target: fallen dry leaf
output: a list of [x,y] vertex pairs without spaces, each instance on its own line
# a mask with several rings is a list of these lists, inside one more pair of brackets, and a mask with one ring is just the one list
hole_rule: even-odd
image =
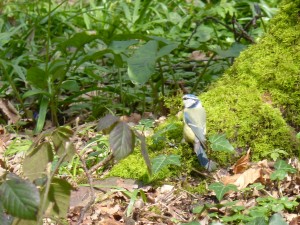
[[233,170],[234,174],[236,174],[244,172],[249,165],[250,151],[250,149],[249,149],[246,154],[247,155],[245,155],[238,160],[234,166]]
[[253,183],[261,177],[261,168],[251,168],[247,170],[242,174],[239,177],[234,183],[238,188],[240,190],[248,186],[248,185]]
[[17,123],[20,118],[20,116],[18,112],[15,108],[11,103],[11,102],[7,100],[2,98],[1,100],[0,98],[0,109],[13,124]]

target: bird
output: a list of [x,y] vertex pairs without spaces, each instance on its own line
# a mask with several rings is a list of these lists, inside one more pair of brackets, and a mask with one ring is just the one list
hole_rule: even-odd
[[194,150],[197,156],[199,162],[201,166],[203,166],[206,170],[211,171],[216,170],[217,164],[213,160],[208,159],[207,155],[205,151],[206,147],[206,112],[201,102],[198,97],[192,94],[185,94],[182,98],[184,105],[183,117],[184,125],[184,138],[186,141],[194,144]]

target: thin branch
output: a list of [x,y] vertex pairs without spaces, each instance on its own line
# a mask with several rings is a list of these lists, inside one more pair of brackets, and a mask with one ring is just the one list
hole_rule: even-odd
[[79,218],[77,222],[77,225],[81,225],[84,218],[84,216],[88,209],[94,204],[95,200],[96,199],[94,190],[93,185],[93,180],[91,175],[90,177],[90,174],[87,168],[85,161],[81,155],[79,154],[77,154],[80,159],[81,162],[84,170],[87,177],[90,188],[90,200],[81,210]]
[[91,174],[95,172],[98,168],[102,167],[107,164],[107,163],[113,159],[113,155],[111,154],[109,155],[108,156],[108,157],[98,163],[91,168],[90,169],[88,172]]

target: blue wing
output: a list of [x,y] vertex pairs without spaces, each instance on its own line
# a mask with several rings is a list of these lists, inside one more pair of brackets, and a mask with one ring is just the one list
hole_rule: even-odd
[[196,112],[189,112],[191,113],[184,112],[184,118],[185,122],[191,129],[195,135],[196,137],[194,141],[194,150],[197,156],[199,163],[205,168],[209,171],[212,171],[216,169],[216,163],[213,161],[208,159],[207,155],[205,151],[205,141],[206,143],[205,133],[206,117],[204,109],[203,110],[201,113],[204,113],[200,119],[199,121],[200,114],[199,116],[199,109],[194,111]]

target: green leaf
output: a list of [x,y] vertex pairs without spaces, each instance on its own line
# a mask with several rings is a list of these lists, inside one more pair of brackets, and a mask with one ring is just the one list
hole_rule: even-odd
[[269,225],[288,225],[281,215],[282,214],[276,213],[273,215],[272,215],[269,221]]
[[32,89],[34,90],[30,90],[24,93],[22,97],[24,99],[31,96],[36,95],[40,95],[38,94],[44,95],[50,97],[50,96],[49,92],[43,90],[37,89]]
[[44,70],[38,67],[33,67],[27,70],[27,74],[26,78],[29,84],[38,89],[40,89],[46,91],[47,91],[48,83],[48,76]]
[[157,58],[159,58],[169,54],[175,49],[177,48],[179,44],[177,43],[171,43],[173,44],[169,44],[163,47],[159,50],[157,54]]
[[277,170],[283,170],[287,172],[288,173],[296,173],[297,171],[297,170],[283,160],[277,160],[274,165],[274,166],[276,169]]
[[73,132],[71,129],[64,127],[59,127],[59,128],[55,130],[52,134],[52,138],[54,149],[58,156],[60,157],[65,156],[64,161],[69,161],[72,159],[76,152],[75,148],[73,144],[70,140],[70,136],[71,138],[73,134]]
[[118,122],[117,124],[110,133],[109,138],[110,147],[112,150],[113,155],[116,160],[120,160],[126,157],[133,151],[135,140],[135,136],[134,136],[132,131],[127,123],[123,122]]
[[210,26],[200,25],[197,29],[196,33],[195,33],[194,37],[196,37],[198,42],[206,42],[211,39],[211,35],[213,32],[214,31],[213,28],[209,27]]
[[72,187],[67,181],[62,179],[54,178],[51,183],[49,193],[49,201],[54,203],[51,210],[51,214],[55,214],[54,215],[62,218],[66,218],[68,213],[70,198]]
[[225,185],[223,183],[219,183],[219,182],[217,183],[213,183],[208,187],[209,189],[214,191],[218,200],[221,201],[224,195],[228,192],[232,190],[233,191],[238,191],[237,187],[235,185],[231,184]]
[[270,179],[273,180],[283,180],[287,174],[287,172],[283,170],[278,170],[274,171],[270,176]]
[[209,142],[210,140],[212,150],[215,151],[233,152],[234,152],[234,148],[229,142],[226,138],[225,134],[216,134],[209,137]]
[[62,88],[69,91],[74,92],[76,92],[80,90],[80,86],[78,85],[77,81],[73,80],[69,80],[62,82],[61,88]]
[[300,139],[300,131],[298,134],[297,132],[296,138]]
[[48,109],[49,99],[47,96],[42,96],[42,98],[40,104],[39,113],[37,123],[35,130],[35,133],[37,133],[41,132],[44,126],[45,121],[46,117],[47,109]]
[[52,148],[49,142],[44,142],[34,148],[31,152],[27,154],[24,160],[23,165],[23,169],[24,175],[30,179],[31,180],[35,180],[35,179],[40,177],[45,174],[46,169],[48,163],[53,161],[53,155]]
[[119,118],[110,114],[107,114],[106,116],[100,119],[97,126],[97,130],[100,131],[110,129],[108,130],[112,129],[113,125],[115,125],[115,123],[119,121]]
[[218,45],[218,48],[212,49],[212,51],[216,52],[218,55],[224,58],[238,57],[241,51],[243,51],[246,47],[245,45],[238,43],[234,43],[231,47],[226,50],[222,50]]
[[130,201],[127,208],[126,212],[126,216],[129,217],[131,216],[133,210],[134,204],[138,197],[139,190],[135,189],[131,194],[130,197]]
[[0,189],[0,195],[3,206],[7,211],[10,215],[15,216],[19,218],[26,219],[36,219],[36,214],[37,216],[38,209],[40,202],[40,197],[38,189],[31,183],[25,180],[24,180],[13,174],[7,174],[6,181],[1,184]]
[[158,173],[162,168],[168,165],[175,165],[179,166],[181,165],[180,160],[180,156],[176,155],[160,155],[152,159],[152,170],[154,174]]
[[268,225],[268,223],[264,217],[257,217],[255,218],[251,221],[245,224],[248,225]]
[[138,41],[136,40],[124,40],[120,41],[112,41],[108,47],[110,49],[116,54],[119,54],[125,52],[126,49],[130,46],[138,43]]
[[128,73],[130,80],[134,83],[143,84],[148,81],[151,75],[155,73],[155,69],[157,56],[158,42],[153,40],[151,40],[144,45],[139,48],[135,52],[128,60]]
[[200,214],[205,210],[205,206],[204,205],[201,205],[194,207],[192,211],[194,214]]
[[77,33],[73,36],[59,45],[64,48],[70,47],[74,47],[78,48],[78,49],[82,47],[86,44],[91,42],[98,38],[98,36],[93,34],[89,34],[86,32],[80,32],[82,33]]

